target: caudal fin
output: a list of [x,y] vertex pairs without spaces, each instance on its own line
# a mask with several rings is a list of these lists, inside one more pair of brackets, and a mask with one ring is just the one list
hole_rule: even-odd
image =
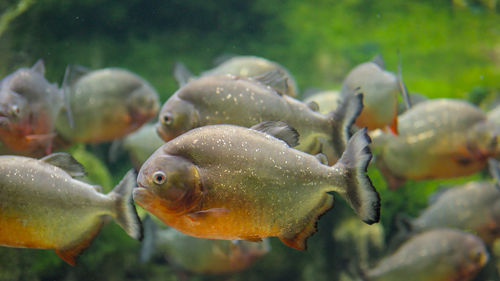
[[141,243],[141,247],[139,255],[139,261],[142,263],[147,263],[153,256],[155,252],[156,246],[156,239],[158,227],[151,217],[148,215],[143,219],[144,237]]
[[350,134],[351,127],[361,112],[363,107],[363,94],[359,93],[354,94],[350,94],[345,97],[338,106],[336,110],[330,113],[332,117],[333,121],[333,133],[332,140],[335,152],[339,158],[340,155],[345,149],[346,144],[350,138]]
[[136,184],[136,178],[134,170],[130,170],[124,177],[120,183],[114,188],[110,194],[111,197],[113,197],[116,205],[116,214],[115,219],[118,224],[124,229],[126,233],[135,239],[142,240],[142,227],[141,222],[138,216],[136,211],[135,206],[132,200],[132,192]]
[[368,165],[372,157],[371,151],[368,146],[371,141],[369,137],[366,133],[365,127],[354,134],[349,141],[344,152],[339,160],[334,167],[344,171],[345,184],[346,188],[345,192],[340,192],[344,198],[357,214],[365,223],[370,224],[378,222],[380,218],[380,198],[371,181],[366,173]]

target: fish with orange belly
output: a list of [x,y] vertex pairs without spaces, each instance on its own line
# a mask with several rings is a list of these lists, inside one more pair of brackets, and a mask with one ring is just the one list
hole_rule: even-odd
[[[52,148],[52,141],[55,135],[55,125],[57,117],[65,106],[65,99],[62,92],[57,85],[49,83],[44,77],[45,69],[43,61],[39,59],[32,68],[21,68],[0,81],[0,141],[10,150],[14,153],[29,156],[42,156],[51,152]],[[71,113],[67,110],[68,118],[71,121]]]
[[69,120],[63,114],[57,119],[56,130],[66,140],[70,142],[96,143],[110,141],[124,136],[136,130],[156,115],[159,108],[159,101],[158,94],[149,83],[137,75],[124,69],[116,68],[108,68],[92,71],[80,66],[68,66],[62,87],[69,100],[69,106],[73,114],[73,121]]
[[379,221],[380,198],[365,172],[372,155],[368,149],[369,139],[364,129],[359,131],[350,139],[340,160],[333,166],[325,165],[324,156],[314,156],[292,148],[297,143],[298,133],[283,122],[263,122],[251,128],[229,125],[210,125],[191,130],[163,145],[148,159],[139,172],[138,185],[133,194],[135,202],[167,224],[186,234],[202,238],[257,241],[270,236],[277,237],[288,246],[302,250],[306,248],[306,238],[314,233],[317,219],[333,206],[333,192],[341,195],[364,222],[371,224]]
[[141,225],[136,213],[134,205],[130,202],[131,192],[135,185],[135,176],[134,172],[129,172],[114,190],[106,195],[101,193],[99,186],[93,186],[72,177],[84,175],[83,167],[67,153],[55,153],[39,160],[20,156],[0,156],[0,245],[14,247],[44,249],[54,249],[58,255],[69,264],[74,265],[76,256],[89,246],[109,216],[113,217],[120,226],[132,237],[136,239],[141,239]]
[[384,70],[384,63],[381,56],[377,56],[371,61],[363,63],[351,70],[344,80],[342,87],[341,94],[344,98],[352,94],[358,88],[364,93],[364,107],[360,115],[355,124],[360,128],[367,127],[369,130],[389,128],[393,133],[397,134],[397,116],[398,104],[397,97],[400,92],[405,102],[407,108],[411,107],[407,91],[400,74],[397,76],[390,72]]
[[498,126],[487,120],[487,116],[482,110],[471,104],[464,101],[452,99],[433,99],[418,104],[399,116],[398,131],[398,136],[378,130],[371,133],[373,141],[371,148],[376,156],[376,163],[388,182],[389,187],[396,188],[402,184],[406,179],[416,180],[459,177],[472,174],[484,168],[490,157],[497,155],[500,148],[498,144]]

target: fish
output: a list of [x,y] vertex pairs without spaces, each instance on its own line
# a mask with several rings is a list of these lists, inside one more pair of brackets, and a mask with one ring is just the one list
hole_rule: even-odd
[[94,186],[78,180],[74,178],[85,174],[82,166],[69,154],[60,152],[49,155],[41,159],[19,156],[0,156],[0,245],[11,247],[46,249],[54,249],[58,256],[71,265],[75,265],[77,256],[90,245],[110,215],[131,237],[140,240],[142,235],[140,222],[131,199],[131,194],[135,184],[135,175],[133,171],[129,171],[118,185],[109,194],[101,194],[101,186]]
[[360,88],[364,95],[364,107],[355,124],[361,128],[366,127],[370,130],[381,129],[387,129],[397,135],[398,121],[397,114],[398,106],[397,95],[401,94],[407,107],[411,107],[407,91],[400,74],[398,76],[385,70],[385,65],[381,56],[379,54],[371,61],[358,65],[349,72],[343,82],[341,92],[341,96],[344,98],[354,93],[355,89]]
[[[44,76],[45,70],[44,62],[40,59],[30,68],[22,67],[4,78],[0,82],[0,140],[4,146],[8,148],[16,154],[38,157],[48,154],[52,151],[52,141],[55,135],[55,126],[56,120],[65,107],[66,103],[64,95],[60,90],[58,86],[47,81]],[[69,119],[72,112],[66,111]]]
[[142,126],[141,128],[125,137],[122,145],[124,150],[128,151],[131,160],[135,168],[139,170],[142,165],[149,157],[154,152],[162,145],[165,143],[157,134],[155,124],[149,123]]
[[303,102],[309,105],[309,107],[313,107],[316,105],[318,108],[318,112],[325,114],[332,112],[337,109],[341,101],[340,98],[340,91],[334,90],[328,90],[324,91],[319,91],[312,94],[307,95],[307,97],[303,99]]
[[390,188],[394,189],[400,186],[407,179],[415,180],[453,178],[470,175],[484,168],[487,164],[489,158],[495,156],[498,152],[498,127],[487,121],[487,116],[481,109],[465,101],[454,99],[432,99],[418,104],[399,116],[398,129],[399,135],[377,131],[371,134],[373,141],[371,148],[376,156],[376,165],[385,177]]
[[314,156],[292,148],[297,142],[298,136],[296,131],[282,122],[263,122],[251,128],[232,125],[210,125],[191,130],[160,147],[142,166],[137,179],[138,186],[133,192],[134,202],[170,226],[186,234],[200,238],[259,241],[266,237],[277,237],[286,245],[301,250],[306,249],[306,239],[316,231],[315,227],[317,219],[333,206],[333,197],[329,192],[341,195],[364,222],[371,224],[379,221],[380,198],[365,171],[372,156],[368,148],[369,140],[364,129],[356,132],[350,140],[342,157],[333,167],[325,164],[320,157]]
[[196,238],[182,233],[172,228],[159,228],[148,215],[143,221],[145,237],[141,245],[141,252],[140,259],[144,262],[148,260],[155,254],[161,254],[165,256],[169,263],[178,268],[190,272],[208,274],[216,274],[233,273],[245,270],[251,266],[257,260],[268,253],[271,248],[269,240],[264,238],[262,242],[253,242],[237,240],[233,241],[226,240],[206,239]]
[[441,281],[445,280],[464,281],[472,280],[474,277],[489,260],[489,255],[483,242],[475,235],[457,230],[442,228],[429,230],[412,237],[392,254],[380,260],[375,267],[366,271],[362,280],[367,281]]
[[[219,64],[214,68],[204,72],[199,76],[206,76],[224,74],[230,74],[242,77],[253,77],[263,75],[271,71],[280,71],[284,76],[286,82],[284,94],[294,97],[297,97],[299,92],[297,85],[291,73],[283,66],[275,62],[262,57],[252,56],[234,56],[218,60]],[[177,63],[174,68],[174,75],[180,86],[183,86],[192,80],[197,78],[188,70],[186,66],[181,63]]]
[[473,181],[465,184],[443,190],[439,190],[431,202],[430,206],[423,210],[417,218],[413,219],[403,219],[399,224],[405,226],[403,232],[415,233],[424,231],[432,228],[445,227],[457,229],[473,233],[482,239],[486,244],[491,245],[496,239],[500,238],[500,190],[493,182],[485,181]]
[[[306,104],[289,96],[281,94],[273,88],[258,80],[226,74],[204,76],[190,82],[178,90],[165,102],[160,111],[157,126],[157,132],[164,141],[169,141],[187,131],[201,126],[219,124],[229,124],[250,127],[264,121],[283,121],[298,131],[300,136],[299,145],[295,148],[311,154],[325,154],[330,165],[336,162],[344,150],[345,144],[350,135],[349,129],[362,108],[362,94],[352,95],[339,106],[337,110],[328,114],[322,114],[316,111],[317,107],[310,107]],[[271,77],[264,78],[265,82],[281,80],[282,76],[278,73],[270,73]]]
[[69,106],[73,114],[72,122],[62,115],[57,119],[56,128],[59,135],[63,138],[73,143],[97,143],[110,141],[123,137],[139,128],[148,121],[157,115],[159,107],[159,98],[157,92],[146,80],[127,70],[118,68],[106,68],[92,71],[80,66],[67,66],[64,81],[62,87],[69,100]]

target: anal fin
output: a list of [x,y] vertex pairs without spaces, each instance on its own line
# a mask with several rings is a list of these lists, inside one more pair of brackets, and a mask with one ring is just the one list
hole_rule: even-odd
[[298,250],[307,250],[306,239],[317,231],[317,222],[319,218],[333,206],[334,197],[325,193],[317,209],[315,209],[308,215],[309,219],[301,231],[290,236],[279,236],[279,238],[282,242],[288,246]]
[[81,252],[89,247],[91,243],[97,235],[102,227],[103,223],[102,218],[89,232],[85,233],[83,237],[79,241],[75,241],[75,244],[65,249],[55,249],[56,254],[62,259],[70,265],[75,266],[76,262],[76,258]]

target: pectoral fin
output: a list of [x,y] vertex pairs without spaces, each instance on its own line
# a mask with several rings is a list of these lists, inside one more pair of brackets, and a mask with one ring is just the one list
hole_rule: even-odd
[[208,217],[211,216],[219,217],[224,215],[228,213],[230,209],[222,208],[211,208],[213,209],[209,209],[190,213],[187,214],[187,217],[194,222]]

